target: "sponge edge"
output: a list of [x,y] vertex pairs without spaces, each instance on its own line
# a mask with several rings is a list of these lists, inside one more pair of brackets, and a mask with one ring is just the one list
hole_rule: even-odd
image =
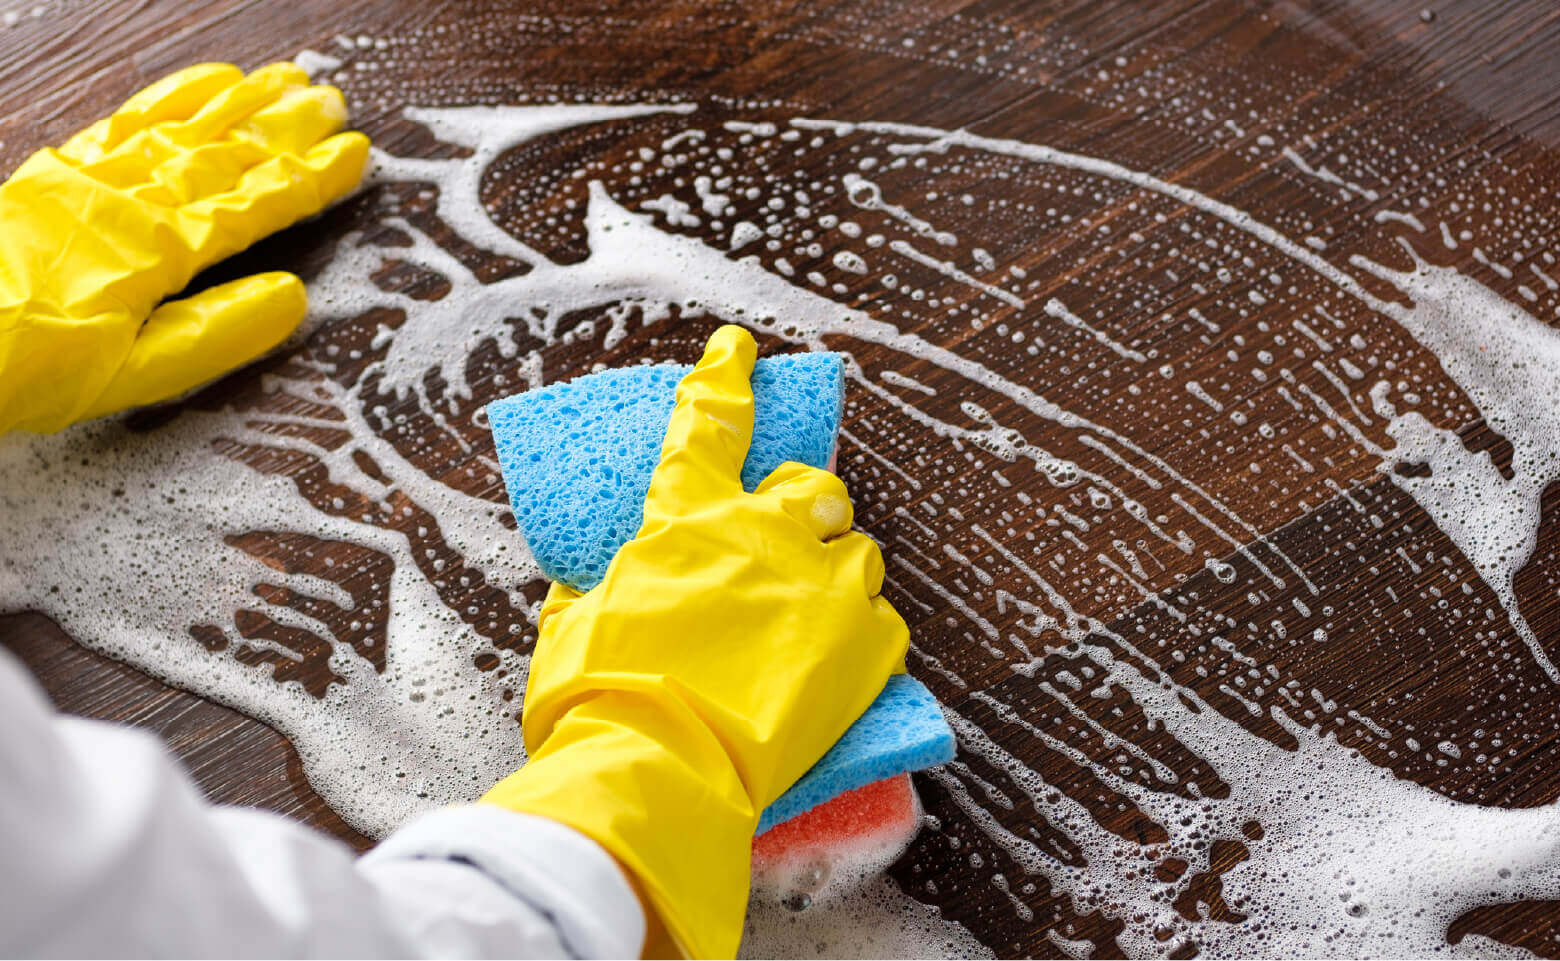
[[[636,535],[643,521],[643,504],[675,401],[675,388],[688,366],[660,365],[607,370],[496,401],[486,408],[500,463],[517,522],[544,575],[583,592],[599,583],[616,551]],[[755,412],[752,442],[742,472],[742,485],[751,492],[780,463],[793,460],[824,469],[832,456],[843,407],[843,360],[840,354],[818,352],[767,357],[757,360],[752,378]]]
[[777,825],[845,793],[903,772],[922,770],[954,760],[956,741],[932,693],[919,682],[905,674],[892,675],[881,694],[867,710],[804,776],[763,812],[756,833],[760,835]]

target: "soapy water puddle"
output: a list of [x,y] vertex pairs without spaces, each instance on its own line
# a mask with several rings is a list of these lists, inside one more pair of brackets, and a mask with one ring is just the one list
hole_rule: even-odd
[[[1405,252],[1389,263],[1333,255],[1212,197],[1110,161],[1036,144],[895,124],[739,115],[707,103],[408,108],[403,116],[440,144],[438,159],[378,153],[362,207],[372,224],[344,237],[310,286],[313,315],[291,351],[218,401],[202,397],[153,430],[103,423],[0,443],[0,608],[43,610],[82,643],[274,725],[297,746],[312,786],[355,827],[377,836],[428,806],[471,798],[524,758],[517,718],[542,581],[509,518],[481,411],[486,401],[603,364],[686,359],[716,321],[747,324],[767,347],[841,349],[852,356],[841,467],[858,500],[858,523],[885,543],[891,595],[913,625],[911,668],[940,694],[962,756],[926,780],[979,843],[932,819],[910,858],[940,846],[1026,924],[1046,925],[1037,898],[1121,921],[1114,945],[1129,954],[1404,956],[1521,953],[1479,937],[1448,945],[1447,923],[1480,903],[1560,896],[1554,808],[1512,810],[1457,801],[1372,763],[1371,750],[1503,770],[1517,753],[1494,731],[1433,738],[1305,674],[1298,658],[1360,631],[1361,611],[1335,609],[1357,540],[1396,530],[1397,579],[1372,595],[1379,624],[1419,618],[1467,640],[1469,670],[1523,677],[1533,697],[1552,699],[1560,677],[1519,603],[1514,581],[1535,550],[1543,491],[1560,476],[1560,333],[1466,274]],[[968,954],[986,949],[936,910],[939,877],[931,865],[910,898],[880,874],[894,850],[838,864],[800,912],[785,891],[756,894],[746,950],[761,954]],[[633,144],[571,168],[536,166],[559,137]],[[1283,532],[1324,513],[1344,534],[1320,550],[1297,550]],[[1498,459],[1446,427],[1481,419],[1510,449]],[[583,235],[545,254],[524,240],[574,219]],[[1073,263],[1112,264],[1134,281],[1097,290]],[[1274,147],[1302,175],[1337,186],[1338,175]],[[1050,943],[1068,955],[1091,949],[1056,925]],[[787,173],[782,158],[806,154],[805,174]],[[1437,533],[1463,560],[1420,542]],[[1212,870],[1235,846],[1240,864]]]

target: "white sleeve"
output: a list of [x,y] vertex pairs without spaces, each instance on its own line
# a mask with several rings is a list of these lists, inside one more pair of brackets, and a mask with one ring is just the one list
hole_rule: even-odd
[[0,881],[0,956],[331,957],[637,957],[646,931],[638,899],[616,862],[592,840],[556,822],[480,805],[443,809],[415,819],[361,859],[337,841],[276,814],[209,805],[154,736],[127,727],[58,716],[10,654],[0,650],[0,851],[5,851]]

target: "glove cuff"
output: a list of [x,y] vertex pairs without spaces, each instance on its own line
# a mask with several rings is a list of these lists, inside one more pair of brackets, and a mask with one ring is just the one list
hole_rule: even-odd
[[752,839],[760,814],[729,761],[712,771],[709,750],[681,751],[671,746],[714,739],[707,729],[695,733],[630,694],[609,691],[574,707],[561,718],[524,768],[497,784],[481,801],[524,813],[548,817],[569,826],[600,843],[634,876],[649,912],[660,921],[679,951],[686,957],[733,957],[739,944],[748,896]]

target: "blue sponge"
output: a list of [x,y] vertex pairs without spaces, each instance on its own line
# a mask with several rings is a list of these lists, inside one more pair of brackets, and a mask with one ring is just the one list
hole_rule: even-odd
[[875,702],[798,782],[763,812],[757,831],[758,835],[845,792],[904,772],[921,770],[952,761],[955,754],[955,739],[933,695],[923,684],[908,675],[893,675]]
[[[676,386],[689,367],[660,365],[608,370],[496,401],[486,408],[514,515],[544,575],[583,592],[598,584],[619,547],[634,537],[643,521],[643,504],[674,404]],[[828,466],[842,413],[843,365],[840,354],[806,353],[758,359],[752,378],[755,414],[752,442],[742,473],[743,486],[750,492],[778,465],[790,459],[821,468]]]
[[[516,521],[544,575],[584,592],[599,583],[616,551],[636,534],[643,520],[643,503],[675,400],[675,386],[689,368],[663,365],[606,370],[492,402],[486,410]],[[892,775],[945,763],[954,757],[954,738],[931,692],[909,676],[895,676],[866,712],[810,771],[763,813],[759,833],[839,795]],[[806,353],[759,358],[752,377],[755,407],[754,433],[741,480],[750,491],[780,463],[790,460],[825,468],[831,457],[842,414],[844,362],[838,353]]]

